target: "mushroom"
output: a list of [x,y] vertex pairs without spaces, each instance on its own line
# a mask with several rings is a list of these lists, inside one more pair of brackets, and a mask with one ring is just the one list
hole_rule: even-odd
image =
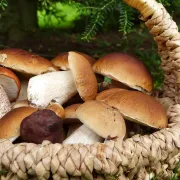
[[18,108],[21,107],[25,107],[29,106],[28,101],[29,100],[20,100],[22,101],[17,101],[13,104],[12,109]]
[[69,52],[68,55],[68,61],[70,69],[72,72],[73,76],[77,89],[78,92],[81,98],[85,101],[95,99],[96,95],[97,95],[98,85],[96,77],[90,64],[86,58],[82,55],[75,52]]
[[65,111],[63,107],[61,106],[63,105],[59,105],[61,104],[51,102],[46,108],[47,109],[54,111],[58,117],[59,116],[62,120],[65,118]]
[[82,122],[77,118],[76,113],[77,108],[82,104],[79,103],[77,104],[73,104],[65,108],[65,119],[63,121],[64,125],[67,126],[68,126],[68,130],[67,137],[71,135],[69,134],[71,134],[82,125]]
[[96,61],[93,65],[93,69],[95,73],[100,74],[112,79],[120,82],[133,89],[140,91],[149,93],[152,91],[153,85],[152,77],[150,73],[142,61],[141,61],[137,58],[131,55],[124,53],[120,53],[116,52],[114,53],[110,53],[105,55]]
[[8,140],[13,141],[16,139],[20,136],[20,125],[23,119],[28,116],[34,112],[38,110],[38,109],[31,107],[21,107],[14,109],[10,111],[0,119],[0,138],[10,139]]
[[63,125],[62,121],[60,117],[56,115],[56,113],[51,110],[47,109],[43,109],[35,112],[23,119],[20,126],[20,135],[23,141],[30,143],[32,143],[41,144],[43,140],[48,140],[53,143],[62,143],[62,142],[64,139],[64,134]]
[[3,67],[0,67],[0,85],[2,86],[6,93],[8,97],[10,102],[12,102],[16,100],[18,96],[20,91],[21,85],[19,78],[17,77],[15,73],[8,69]]
[[118,91],[108,96],[104,96],[99,97],[97,96],[96,100],[107,103],[109,105],[118,109],[124,118],[124,119],[132,121],[140,124],[146,126],[157,129],[166,128],[168,124],[168,120],[166,112],[163,106],[153,97],[138,91],[132,91],[127,90],[123,91]]
[[11,105],[8,97],[2,86],[0,84],[0,119],[7,113],[11,110]]
[[64,103],[71,98],[77,93],[77,91],[73,77],[71,71],[60,71],[58,72],[52,72],[40,75],[35,76],[31,78],[30,78],[27,91],[29,104],[33,106],[33,107],[44,108],[48,106],[50,102],[56,102],[62,105]]
[[[70,70],[69,64],[68,61],[68,52],[62,52],[64,53],[59,53],[56,57],[51,60],[52,64],[53,64],[61,70]],[[85,57],[92,66],[95,62],[95,59],[94,59],[90,56],[86,54],[80,52],[76,52],[78,53]]]
[[96,142],[103,142],[103,139],[120,141],[124,138],[126,133],[126,129],[125,122],[119,111],[115,108],[114,108],[103,102],[98,101],[94,100],[89,100],[91,101],[87,101],[81,105],[80,105],[76,111],[77,118],[84,124],[81,126],[68,137],[63,143],[64,144],[80,143],[87,144],[92,144]]
[[116,88],[110,88],[112,89],[108,89],[101,92],[97,94],[96,99],[97,100],[105,99],[110,96],[117,92],[128,91],[126,89]]
[[19,101],[28,99],[27,94],[28,82],[30,81],[27,79],[22,79],[24,80],[20,80],[21,86],[19,95],[16,101]]
[[25,74],[29,76],[39,75],[40,74],[54,71],[58,71],[58,68],[53,65],[50,61],[36,54],[22,49],[10,48],[8,49],[6,49],[0,50],[0,65],[14,70],[21,73]]

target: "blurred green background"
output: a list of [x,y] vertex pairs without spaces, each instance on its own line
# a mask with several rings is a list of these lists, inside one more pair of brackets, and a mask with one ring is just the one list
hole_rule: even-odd
[[[0,16],[0,47],[1,49],[13,47],[16,48],[22,48],[39,54],[50,60],[61,52],[73,50],[86,53],[97,59],[103,55],[112,52],[125,52],[134,54],[142,60],[147,66],[151,72],[154,80],[155,89],[162,89],[163,73],[160,67],[160,58],[158,54],[156,45],[144,24],[139,18],[139,12],[128,6],[121,0],[100,0],[102,1],[90,0],[85,1],[79,0],[63,0],[59,1],[55,0],[0,0],[0,5],[1,9]],[[180,25],[180,14],[179,10],[180,6],[180,0],[157,0],[165,6],[178,25]]]

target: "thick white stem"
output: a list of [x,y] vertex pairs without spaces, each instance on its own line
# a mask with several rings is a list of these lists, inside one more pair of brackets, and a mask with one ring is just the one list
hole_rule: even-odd
[[93,144],[97,142],[103,142],[103,138],[98,135],[90,129],[84,125],[82,125],[67,138],[64,140],[63,144],[75,144],[79,143],[84,144]]

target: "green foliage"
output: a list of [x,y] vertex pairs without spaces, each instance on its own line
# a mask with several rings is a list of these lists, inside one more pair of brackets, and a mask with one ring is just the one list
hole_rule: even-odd
[[[138,18],[138,12],[134,9],[123,2],[123,0],[104,0],[98,1],[94,0],[78,1],[68,0],[64,0],[62,1],[71,4],[76,4],[77,10],[81,13],[85,11],[89,13],[89,21],[83,34],[82,35],[82,39],[89,41],[94,37],[101,28],[103,28],[109,17],[113,12],[118,12],[119,16],[119,18],[115,20],[118,22],[119,20],[119,31],[123,33],[124,35],[132,31],[134,24],[135,19],[134,17]],[[167,7],[168,11],[172,14],[175,9],[177,10],[177,7],[180,7],[180,0],[158,0],[158,2],[162,3],[165,7]]]
[[132,28],[134,24],[133,22],[134,20],[134,12],[135,10],[122,1],[120,1],[119,8],[120,12],[119,23],[120,27],[119,25],[119,31],[123,33],[124,35],[130,32],[131,32]]
[[2,10],[6,10],[4,9],[6,8],[8,4],[7,0],[0,0],[0,7]]

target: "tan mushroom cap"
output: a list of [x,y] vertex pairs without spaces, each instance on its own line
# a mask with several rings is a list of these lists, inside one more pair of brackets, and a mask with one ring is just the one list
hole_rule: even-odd
[[36,54],[25,50],[13,48],[8,48],[10,49],[4,49],[0,51],[0,65],[2,65],[3,66],[24,74],[32,75],[36,75],[48,72],[57,71],[58,71],[58,68],[53,65],[50,61]]
[[6,93],[8,97],[10,102],[15,101],[17,99],[20,92],[21,84],[19,79],[14,72],[6,68],[2,67],[0,67],[0,86],[1,84]]
[[122,139],[125,137],[126,131],[126,127],[125,122],[119,111],[115,108],[114,108],[103,102],[94,100],[89,100],[91,101],[88,101],[79,106],[77,110],[76,109],[76,114],[78,118],[82,123],[93,131],[100,136],[104,138],[113,138],[117,137],[118,139]]
[[[68,52],[62,52],[64,53],[59,53],[56,57],[51,60],[52,64],[53,64],[57,67],[62,70],[70,70],[70,69],[68,61]],[[94,59],[90,56],[86,54],[80,52],[76,52],[84,56],[92,66],[95,62],[95,59]]]
[[98,85],[96,77],[94,72],[93,71],[92,67],[88,61],[85,57],[75,52],[69,52],[68,58],[68,62],[73,75],[74,80],[77,88],[77,90],[81,98],[85,101],[91,100],[96,98],[97,93],[98,89]]
[[12,139],[16,137],[20,136],[20,125],[23,119],[28,116],[34,112],[38,110],[38,109],[31,107],[21,107],[14,109],[9,112],[4,116],[0,119],[0,138],[11,139],[12,137]]
[[82,104],[78,103],[77,104],[73,104],[69,106],[68,105],[65,109],[65,116],[64,123],[66,124],[70,124],[81,123],[78,119],[76,115],[76,112],[77,108]]
[[97,94],[96,99],[96,100],[101,101],[99,100],[103,100],[117,92],[126,91],[128,91],[126,89],[116,88],[111,88],[113,89],[108,89],[101,92]]
[[58,116],[63,120],[65,117],[65,111],[63,107],[61,107],[63,106],[58,103],[51,103],[45,108],[53,111],[56,113],[57,117]]
[[110,105],[110,106],[115,107],[119,110],[124,118],[131,121],[144,125],[159,129],[164,128],[166,128],[168,124],[168,120],[165,109],[163,107],[155,98],[141,92],[135,91],[120,91],[115,93],[114,92],[111,96],[105,97],[103,100],[101,97],[101,101],[105,102]]
[[121,82],[122,83],[132,88],[140,91],[144,91],[151,92],[153,87],[153,83],[151,74],[143,63],[142,61],[141,61],[137,58],[131,55],[123,53],[121,53],[115,52],[117,53],[112,53],[105,55],[96,61],[93,66],[93,69],[95,73],[101,74],[108,77]]

